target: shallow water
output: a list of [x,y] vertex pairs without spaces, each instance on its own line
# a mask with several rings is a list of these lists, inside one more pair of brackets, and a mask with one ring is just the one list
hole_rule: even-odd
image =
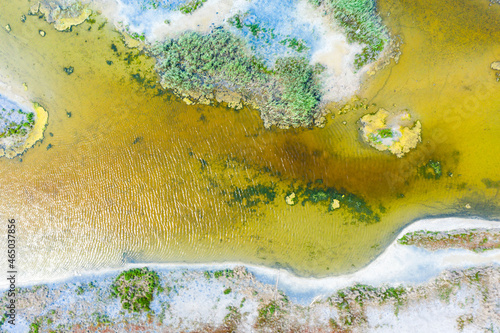
[[[10,76],[12,85],[28,84],[30,97],[44,106],[50,114],[44,141],[15,160],[0,159],[0,218],[15,218],[18,222],[19,269],[24,279],[58,275],[86,269],[119,266],[126,262],[181,262],[239,261],[289,269],[300,275],[326,276],[345,273],[362,267],[379,255],[404,225],[424,216],[461,215],[500,219],[499,183],[500,177],[500,86],[488,64],[500,59],[499,28],[500,7],[475,0],[458,4],[445,1],[381,1],[380,11],[393,33],[402,35],[404,42],[401,59],[368,79],[359,95],[375,107],[338,114],[334,105],[329,106],[335,113],[324,129],[264,130],[258,112],[247,109],[236,111],[220,106],[189,106],[155,86],[154,61],[136,51],[125,48],[119,35],[99,17],[95,24],[85,23],[68,32],[57,32],[42,19],[30,15],[23,24],[19,17],[28,11],[28,2],[18,1],[15,5],[0,0],[0,26],[11,25],[11,32],[0,29],[0,73]],[[361,142],[357,120],[366,112],[375,112],[379,106],[394,111],[408,108],[423,125],[421,145],[401,159],[375,150]],[[328,202],[305,202],[289,207],[284,200],[286,194],[299,188],[335,188],[348,198],[350,193],[364,200],[372,213],[347,208],[342,201],[340,209],[328,212]],[[440,161],[444,173],[440,179],[425,179],[417,170],[430,159]],[[75,68],[70,76],[63,71],[68,65]],[[48,34],[39,36],[40,28]]]

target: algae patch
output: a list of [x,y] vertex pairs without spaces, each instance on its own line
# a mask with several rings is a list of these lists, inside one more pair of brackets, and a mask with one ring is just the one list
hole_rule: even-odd
[[309,185],[306,188],[300,187],[294,189],[296,203],[301,200],[302,207],[308,203],[315,205],[318,204],[327,206],[327,211],[332,212],[342,208],[351,214],[357,222],[361,222],[369,224],[380,222],[380,215],[374,211],[370,205],[361,197],[343,190],[345,189],[338,190],[332,187],[318,187]]
[[410,113],[406,111],[391,113],[381,108],[376,113],[364,115],[360,120],[362,127],[362,134],[363,140],[379,151],[388,151],[400,158],[416,147],[421,140],[421,124],[418,120],[413,122]]
[[238,187],[231,193],[232,199],[228,204],[238,203],[242,204],[247,207],[252,207],[262,202],[265,204],[268,204],[274,201],[276,194],[275,186],[268,186],[260,184],[255,185],[250,185],[243,189]]
[[442,169],[441,162],[439,161],[429,160],[429,162],[418,169],[419,173],[420,174],[427,179],[439,179],[442,175]]

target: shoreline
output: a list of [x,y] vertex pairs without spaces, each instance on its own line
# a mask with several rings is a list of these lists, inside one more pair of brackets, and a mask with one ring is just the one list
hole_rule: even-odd
[[[43,284],[54,284],[72,283],[84,280],[104,279],[118,274],[123,271],[133,268],[145,267],[164,272],[183,270],[194,271],[210,271],[224,269],[232,269],[238,266],[243,266],[261,282],[265,283],[276,284],[295,300],[307,302],[324,294],[330,294],[335,291],[357,283],[379,286],[387,284],[410,284],[423,283],[430,280],[446,270],[455,269],[462,269],[492,265],[500,265],[500,249],[477,253],[463,249],[449,249],[434,251],[429,251],[418,247],[398,244],[397,240],[406,233],[419,230],[434,231],[447,231],[457,229],[494,228],[500,226],[500,221],[462,218],[441,218],[419,220],[402,229],[394,240],[381,254],[365,267],[353,273],[342,275],[321,278],[309,277],[300,277],[284,269],[279,269],[236,262],[191,263],[136,263],[128,264],[118,268],[108,268],[100,270],[80,272],[58,278],[18,282],[17,286],[28,287]],[[0,284],[0,291],[6,291],[6,284]]]

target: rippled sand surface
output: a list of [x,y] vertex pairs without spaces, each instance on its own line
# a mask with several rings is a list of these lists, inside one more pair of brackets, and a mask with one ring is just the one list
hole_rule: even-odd
[[[335,114],[323,129],[265,130],[257,111],[246,109],[236,111],[220,106],[186,105],[158,87],[152,61],[136,50],[126,49],[119,35],[97,15],[95,24],[85,23],[68,32],[57,32],[41,18],[29,16],[24,24],[19,18],[28,11],[28,1],[7,2],[0,1],[0,26],[11,25],[12,32],[0,31],[0,70],[15,86],[27,82],[32,100],[41,103],[50,114],[44,141],[15,160],[0,159],[0,218],[16,218],[20,271],[24,279],[47,277],[88,269],[119,266],[126,262],[192,262],[235,261],[287,268],[300,275],[322,276],[349,272],[361,268],[380,254],[405,224],[425,216],[460,215],[499,219],[500,213],[499,183],[500,179],[500,85],[489,65],[500,58],[499,6],[488,6],[487,1],[394,1],[381,1],[379,11],[393,33],[404,38],[399,65],[392,64],[368,79],[360,95],[370,107],[339,115],[334,105],[329,106]],[[407,108],[422,122],[422,143],[402,159],[377,151],[360,141],[358,118],[368,112],[374,112],[380,107],[395,111]],[[285,202],[286,193],[300,189],[334,189],[363,200],[373,213],[361,216],[345,207],[329,212],[327,203],[302,202],[290,207]],[[431,159],[440,161],[444,173],[440,179],[426,179],[417,170]],[[70,76],[63,70],[70,65],[75,69]],[[263,189],[259,195],[247,189]]]

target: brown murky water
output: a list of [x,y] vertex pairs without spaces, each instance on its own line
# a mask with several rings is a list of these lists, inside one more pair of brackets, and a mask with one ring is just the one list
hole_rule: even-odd
[[[126,46],[108,24],[99,30],[102,19],[73,28],[73,32],[57,32],[42,19],[30,15],[24,24],[19,19],[28,9],[27,1],[0,1],[0,26],[11,25],[12,32],[0,31],[0,72],[10,75],[12,85],[28,84],[30,97],[47,108],[50,120],[43,141],[16,160],[0,159],[0,218],[17,218],[19,259],[23,276],[33,279],[87,269],[118,266],[126,262],[189,262],[240,261],[290,269],[301,275],[329,276],[359,269],[379,254],[403,226],[421,217],[451,215],[500,218],[499,182],[500,178],[500,86],[489,64],[500,59],[500,6],[488,6],[487,1],[386,0],[379,3],[381,14],[393,33],[404,37],[401,59],[368,79],[359,95],[372,107],[330,117],[325,129],[264,130],[257,112],[246,109],[236,111],[220,106],[188,106],[155,86],[154,61]],[[379,106],[392,111],[408,108],[423,123],[422,144],[402,159],[377,151],[360,142],[357,120],[365,113],[376,111]],[[309,194],[321,198],[320,190],[334,192],[343,195],[340,209],[329,212],[328,201],[304,201]],[[417,170],[431,159],[440,161],[444,172],[440,179],[426,179]],[[299,195],[299,204],[289,207],[283,198],[293,190]],[[73,65],[74,73],[68,76],[63,69]],[[44,38],[39,35],[39,29],[48,32]]]

